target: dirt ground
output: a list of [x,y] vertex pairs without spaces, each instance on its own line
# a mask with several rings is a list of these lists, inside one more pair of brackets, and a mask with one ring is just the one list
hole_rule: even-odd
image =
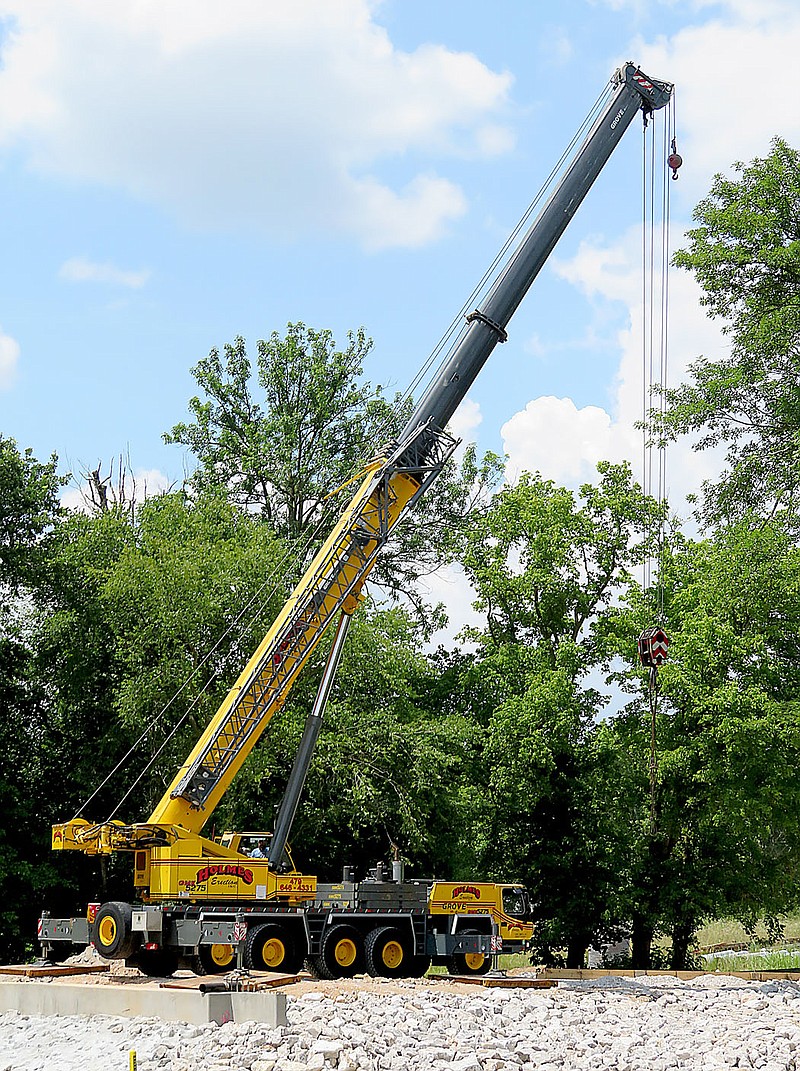
[[[469,993],[475,991],[476,984],[456,980],[445,974],[432,975],[421,979],[402,979],[398,980],[375,978],[368,975],[359,975],[354,978],[332,981],[315,979],[303,972],[298,976],[288,976],[282,985],[278,976],[255,972],[248,972],[254,979],[268,981],[294,996],[301,996],[307,993],[318,992],[346,999],[347,995],[363,992],[379,994],[397,994],[419,987],[446,987],[450,991]],[[180,970],[169,978],[147,977],[134,967],[128,967],[121,961],[105,961],[91,948],[65,961],[64,967],[97,967],[103,965],[109,970],[74,974],[58,973],[58,967],[51,968],[52,974],[44,973],[36,977],[36,982],[46,980],[51,984],[77,984],[89,986],[143,986],[149,988],[160,988],[165,982],[183,984],[189,987],[213,981],[215,976],[198,977],[190,971]],[[533,977],[531,968],[517,968],[504,973],[511,977]]]

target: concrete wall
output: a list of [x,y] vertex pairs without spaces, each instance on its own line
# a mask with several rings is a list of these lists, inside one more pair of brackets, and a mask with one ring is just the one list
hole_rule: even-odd
[[195,990],[161,989],[138,986],[99,986],[29,982],[0,982],[0,1012],[12,1010],[31,1015],[102,1015],[132,1017],[154,1017],[167,1021],[177,1021],[198,1024],[209,1022],[248,1021],[262,1022],[274,1027],[286,1025],[286,994],[272,990],[236,993],[216,992],[203,994]]

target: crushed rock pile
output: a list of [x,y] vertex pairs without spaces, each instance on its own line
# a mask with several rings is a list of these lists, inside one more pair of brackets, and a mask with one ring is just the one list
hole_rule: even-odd
[[12,1013],[0,1014],[0,1071],[116,1071],[126,1071],[129,1051],[136,1050],[139,1071],[361,1071],[552,1071],[612,1068],[616,1071],[670,1071],[674,1068],[717,1069],[749,1066],[767,1071],[796,1071],[800,1065],[800,984],[791,981],[759,983],[721,977],[683,981],[672,978],[606,978],[543,990],[477,989],[464,993],[427,981],[405,982],[388,993],[368,985],[357,991],[312,992],[287,996],[288,1027],[273,1029],[257,1023],[194,1026],[143,1019],[64,1017],[38,1018]]

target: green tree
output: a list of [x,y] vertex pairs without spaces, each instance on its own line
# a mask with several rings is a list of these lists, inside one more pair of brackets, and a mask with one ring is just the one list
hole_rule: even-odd
[[189,404],[193,422],[176,424],[164,441],[187,446],[200,463],[191,480],[197,489],[223,489],[232,502],[249,509],[258,509],[279,534],[293,539],[319,522],[327,495],[359,470],[397,430],[398,418],[378,387],[360,381],[372,343],[362,329],[348,334],[346,347],[338,349],[330,330],[317,331],[300,323],[288,325],[285,338],[274,331],[269,339],[256,342],[256,372],[261,401],[254,395],[253,369],[243,337],[224,347],[223,355],[215,348],[191,370],[206,398],[193,397]]
[[464,566],[477,591],[476,606],[487,614],[487,628],[471,635],[480,645],[474,670],[489,701],[477,705],[488,711],[483,756],[488,781],[481,854],[493,875],[513,873],[526,881],[536,901],[542,949],[567,946],[569,965],[581,965],[587,945],[614,925],[611,908],[616,870],[626,837],[609,802],[614,796],[614,743],[597,722],[604,700],[588,675],[606,662],[605,618],[630,582],[630,571],[647,552],[648,536],[659,520],[660,509],[633,482],[629,467],[602,464],[598,484],[582,486],[579,496],[534,476],[524,475],[517,486],[500,491],[490,509],[469,528],[464,554]]
[[57,476],[55,456],[45,463],[38,462],[29,449],[21,453],[14,441],[0,435],[0,711],[0,812],[4,816],[0,828],[0,954],[5,960],[21,958],[35,936],[35,920],[44,891],[58,884],[49,853],[50,827],[47,815],[47,796],[54,770],[50,761],[51,728],[45,716],[45,693],[35,667],[35,616],[43,598],[41,584],[54,531],[61,515],[57,494],[63,481]]
[[[632,841],[623,874],[634,924],[635,966],[648,966],[653,935],[662,931],[673,939],[673,966],[684,967],[692,932],[707,919],[733,914],[751,925],[757,917],[785,912],[796,904],[800,847],[800,818],[795,803],[800,785],[800,705],[796,699],[800,675],[794,646],[800,623],[799,557],[785,532],[773,526],[754,527],[747,520],[700,543],[688,543],[666,558],[664,576],[666,627],[672,638],[669,663],[659,671],[661,695],[657,710],[657,786],[654,822],[650,819],[647,763],[649,726],[645,700],[633,704],[612,726],[625,759],[622,768],[630,786],[627,798],[640,801],[631,814]],[[641,602],[622,625],[620,637],[649,612]]]
[[[185,445],[200,463],[190,482],[196,490],[215,489],[223,491],[233,503],[261,513],[279,535],[300,547],[299,556],[314,550],[353,491],[348,482],[397,435],[410,415],[410,399],[385,400],[381,386],[374,387],[362,378],[365,361],[373,345],[362,330],[348,334],[347,346],[338,349],[330,331],[316,331],[300,323],[289,324],[284,338],[276,332],[256,344],[256,377],[242,337],[220,351],[215,349],[192,370],[204,397],[195,397],[188,403],[193,421],[178,424],[164,437],[167,442]],[[371,579],[390,595],[408,598],[429,630],[441,623],[441,613],[431,614],[415,585],[418,577],[435,569],[452,554],[453,535],[500,476],[500,460],[490,453],[479,463],[472,448],[458,465],[451,461],[379,558]]]
[[736,520],[747,514],[788,519],[796,533],[800,524],[800,239],[800,154],[778,137],[767,157],[733,165],[737,178],[715,177],[709,196],[698,203],[693,216],[698,225],[687,233],[688,246],[675,254],[675,264],[694,273],[703,291],[702,303],[711,316],[721,321],[730,342],[730,355],[701,357],[690,367],[688,382],[666,391],[666,412],[653,415],[655,431],[670,440],[687,433],[696,436],[695,449],[726,446],[727,469],[719,480],[705,484],[702,516],[712,525]]
[[53,567],[50,609],[40,628],[41,671],[53,697],[52,719],[75,752],[60,784],[73,813],[146,731],[138,749],[93,800],[88,818],[104,819],[115,813],[122,796],[131,789],[119,816],[144,820],[259,641],[286,595],[285,584],[269,580],[284,550],[267,525],[230,505],[220,495],[204,494],[191,501],[177,492],[145,500],[133,516],[125,507],[93,516],[73,515],[62,529]]

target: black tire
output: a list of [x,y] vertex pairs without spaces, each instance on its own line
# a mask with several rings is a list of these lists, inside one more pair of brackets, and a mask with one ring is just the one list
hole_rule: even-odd
[[[454,953],[447,962],[447,970],[450,975],[459,976],[477,976],[485,974],[492,968],[492,956],[473,953]],[[477,930],[465,930],[461,932],[463,936],[479,935]]]
[[100,906],[91,929],[91,942],[102,957],[109,959],[127,959],[137,950],[141,935],[132,933],[132,908],[130,904],[119,902],[108,902]]
[[314,955],[305,957],[303,967],[313,979],[318,980],[328,978],[323,972],[322,958],[318,955]]
[[236,968],[237,964],[236,948],[232,945],[224,944],[199,945],[198,954],[192,958],[192,969],[198,976],[228,973]]
[[351,977],[365,971],[365,957],[363,937],[355,927],[342,924],[333,927],[323,938],[319,967],[322,976],[331,980],[339,978]]
[[424,977],[427,973],[431,966],[432,958],[430,955],[414,956],[413,955],[409,972],[409,977],[418,978]]
[[365,955],[367,972],[374,977],[387,977],[391,978],[410,977],[414,956],[410,936],[393,927],[381,927],[370,932],[367,936],[365,944]]
[[245,946],[245,964],[249,969],[294,974],[300,969],[305,951],[297,949],[291,934],[286,928],[280,925],[265,923],[248,930]]
[[179,967],[179,955],[177,950],[172,948],[160,948],[156,949],[140,949],[128,963],[137,968],[148,977],[171,977]]

